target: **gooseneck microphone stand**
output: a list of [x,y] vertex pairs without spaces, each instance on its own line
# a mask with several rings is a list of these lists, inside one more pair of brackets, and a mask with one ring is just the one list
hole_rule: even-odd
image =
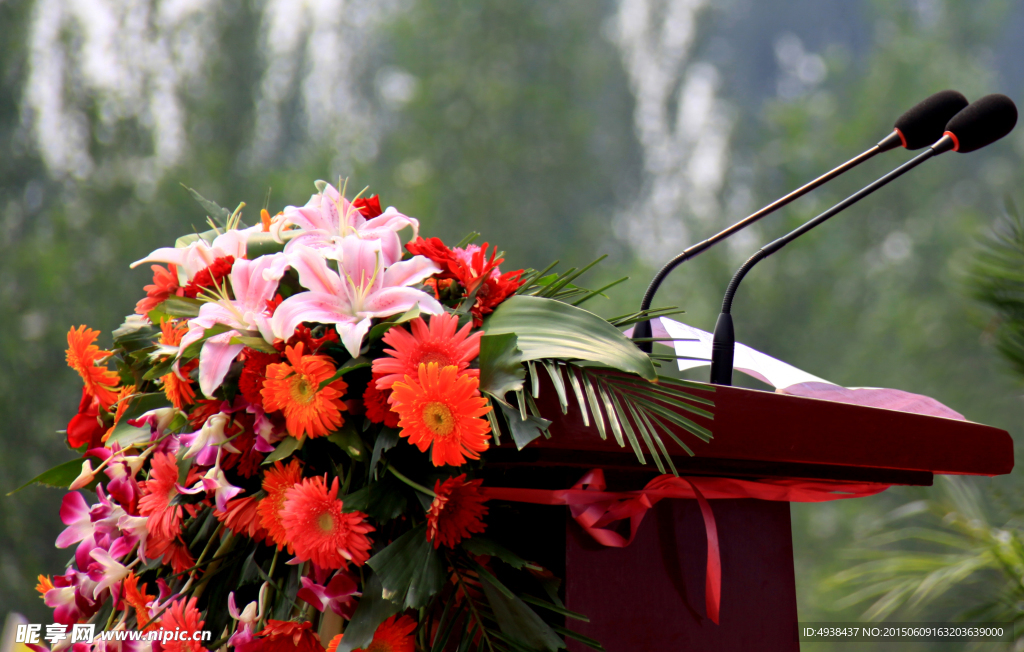
[[753,254],[737,271],[732,278],[724,295],[722,311],[717,321],[713,337],[710,383],[720,385],[732,385],[735,339],[731,311],[732,302],[739,285],[750,270],[759,262],[780,249],[793,240],[926,161],[955,147],[955,141],[950,135],[944,135],[941,139],[920,154],[861,190],[782,237],[766,245]]
[[[655,295],[668,274],[685,261],[696,256],[717,243],[792,202],[825,183],[883,152],[902,146],[901,136],[897,131],[893,131],[875,146],[806,184],[713,236],[688,248],[665,264],[653,278],[644,295],[640,307],[641,311],[649,310]],[[637,323],[632,337],[640,349],[647,353],[652,353],[651,326],[649,321],[645,320]]]

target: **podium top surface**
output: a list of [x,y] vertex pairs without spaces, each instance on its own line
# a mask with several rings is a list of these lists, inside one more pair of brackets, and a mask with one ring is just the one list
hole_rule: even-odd
[[[707,389],[689,390],[714,402],[713,420],[680,412],[713,432],[713,438],[707,443],[676,427],[674,431],[696,454],[692,458],[667,436],[661,436],[680,472],[715,475],[798,477],[924,485],[931,484],[932,474],[1002,475],[1013,469],[1013,442],[1007,431],[973,422],[733,387],[707,385]],[[550,386],[543,387],[537,403],[545,417],[551,419],[551,438],[534,440],[519,455],[535,450],[522,461],[559,466],[585,466],[656,471],[648,454],[646,468],[640,464],[630,446],[621,449],[611,435],[602,441],[594,425],[584,426],[578,409],[562,415]]]

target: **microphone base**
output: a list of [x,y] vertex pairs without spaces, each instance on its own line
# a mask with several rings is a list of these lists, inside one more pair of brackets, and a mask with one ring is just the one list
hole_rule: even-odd
[[734,360],[735,338],[732,318],[730,313],[722,312],[717,320],[713,338],[710,383],[718,385],[731,386]]

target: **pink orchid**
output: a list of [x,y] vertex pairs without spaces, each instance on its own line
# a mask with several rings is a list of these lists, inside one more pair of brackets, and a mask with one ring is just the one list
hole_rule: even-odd
[[121,537],[130,543],[138,544],[139,557],[146,560],[146,545],[149,533],[148,526],[148,518],[139,516],[124,515],[118,521],[118,527],[124,535]]
[[46,605],[54,609],[53,622],[69,625],[79,622],[82,612],[78,603],[77,589],[75,582],[78,573],[73,569],[69,569],[64,576],[55,576],[53,580],[54,588],[47,591],[43,598]]
[[407,286],[419,283],[442,270],[422,255],[387,266],[381,253],[381,241],[347,237],[336,243],[336,254],[340,273],[329,268],[323,256],[311,247],[297,246],[287,255],[293,269],[298,272],[300,283],[310,291],[292,295],[278,306],[271,323],[276,337],[287,340],[301,322],[312,322],[335,325],[346,348],[352,357],[359,357],[362,341],[374,318],[382,318],[405,312],[416,306],[425,313],[440,314],[444,308],[429,294]]
[[288,243],[285,250],[289,254],[295,247],[306,246],[318,250],[327,258],[334,258],[336,244],[342,239],[354,235],[364,240],[376,240],[381,242],[381,252],[386,265],[399,261],[402,256],[402,248],[397,232],[407,227],[413,228],[413,238],[418,235],[419,221],[401,214],[393,207],[389,207],[380,215],[368,220],[345,198],[332,185],[324,183],[322,191],[312,196],[304,207],[287,206],[280,218],[273,224],[271,232],[278,241],[282,241],[282,230],[291,224],[298,227],[304,231]]
[[88,573],[89,578],[97,584],[93,589],[93,598],[97,598],[102,591],[112,587],[122,581],[129,574],[129,569],[115,559],[111,552],[97,547],[91,553],[92,562],[89,566]]
[[205,341],[200,352],[199,381],[202,392],[208,397],[220,386],[236,356],[245,346],[241,344],[231,344],[231,339],[240,336],[260,336],[269,341],[274,341],[266,302],[277,293],[278,284],[288,265],[288,258],[282,253],[258,257],[255,261],[240,259],[234,261],[230,277],[233,299],[221,293],[215,299],[211,299],[200,308],[199,316],[188,321],[190,331],[181,339],[179,355],[191,344],[203,338],[206,330],[218,325],[228,326],[231,330],[211,337]]
[[95,530],[90,514],[90,508],[80,493],[73,491],[63,497],[60,512],[60,517],[63,523],[68,526],[58,537],[56,541],[56,547],[65,548],[92,536]]
[[188,281],[192,280],[196,273],[209,266],[218,258],[232,256],[237,260],[246,256],[247,242],[249,236],[257,227],[244,230],[231,229],[217,236],[211,244],[200,238],[185,247],[160,248],[152,252],[146,257],[131,264],[131,268],[150,262],[174,263],[185,275]]
[[242,491],[241,488],[231,485],[219,465],[219,458],[218,463],[208,471],[202,480],[202,485],[208,495],[213,491],[217,508],[222,512],[227,511],[226,502]]
[[278,431],[272,421],[267,417],[261,405],[248,404],[246,408],[246,412],[255,416],[253,428],[257,436],[254,445],[255,450],[262,453],[270,453],[275,449],[274,445],[283,439],[287,434],[283,430]]
[[333,612],[350,620],[357,605],[354,598],[361,596],[358,585],[350,575],[343,571],[338,571],[325,587],[306,577],[301,578],[302,587],[297,594],[298,598],[308,603],[322,613],[328,606]]
[[200,466],[208,466],[214,463],[218,450],[222,447],[230,453],[241,453],[228,439],[225,430],[231,422],[231,417],[227,414],[220,412],[208,418],[201,429],[197,432],[180,436],[181,444],[188,447],[183,457],[187,459],[194,457],[198,454],[196,461]]

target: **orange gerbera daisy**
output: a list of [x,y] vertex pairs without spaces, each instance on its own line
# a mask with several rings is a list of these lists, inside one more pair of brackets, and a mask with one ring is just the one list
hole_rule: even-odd
[[156,597],[145,592],[145,585],[140,589],[138,585],[139,580],[132,569],[124,580],[124,601],[135,610],[137,622],[137,629],[146,631],[149,623],[149,629],[156,629],[157,622],[150,624],[150,612],[148,606]]
[[366,521],[366,515],[358,511],[343,512],[343,501],[338,499],[339,481],[335,478],[329,490],[323,477],[307,478],[286,491],[284,506],[281,513],[281,521],[287,539],[294,545],[296,557],[302,561],[311,561],[321,568],[332,569],[347,567],[349,560],[360,567],[368,560],[371,542],[366,534],[375,530]]
[[[352,652],[415,652],[415,641],[411,633],[416,629],[417,624],[413,619],[405,615],[400,616],[395,615],[390,617],[378,626],[374,634],[371,644],[366,648],[358,648]],[[335,652],[343,638],[343,634],[338,634],[329,643],[326,652]]]
[[416,376],[420,364],[435,362],[441,367],[453,365],[467,375],[478,376],[479,370],[467,369],[470,362],[478,356],[482,331],[469,335],[471,324],[466,324],[458,332],[458,318],[454,315],[444,313],[430,317],[429,328],[421,317],[410,321],[412,333],[401,327],[392,327],[383,337],[384,343],[394,348],[383,350],[388,357],[382,357],[372,361],[377,389],[390,389],[395,382],[402,381],[405,376]]
[[162,547],[175,539],[181,531],[182,507],[171,503],[179,494],[176,485],[178,478],[178,469],[175,457],[169,453],[159,452],[153,455],[149,479],[138,483],[143,494],[138,503],[139,514],[148,517],[149,547]]
[[427,513],[427,539],[433,542],[436,549],[441,544],[453,549],[461,540],[468,538],[474,533],[483,533],[485,529],[483,518],[489,510],[483,503],[488,499],[480,493],[481,479],[466,481],[466,475],[462,474],[444,481],[436,481],[434,489],[435,497]]
[[176,538],[165,542],[159,542],[151,544],[147,542],[147,556],[152,559],[160,558],[161,564],[172,568],[173,573],[181,573],[195,566],[196,561],[185,544]]
[[97,362],[108,357],[112,352],[99,349],[94,343],[100,333],[83,325],[76,330],[73,326],[67,334],[68,348],[66,352],[67,364],[81,375],[87,392],[98,399],[104,410],[108,409],[117,399],[117,387],[119,383],[119,377],[117,373],[101,366],[96,366]]
[[45,599],[45,596],[48,591],[54,588],[54,586],[49,576],[43,575],[38,575],[37,580],[37,585],[35,588],[40,595],[40,599]]
[[133,385],[122,387],[117,394],[115,403],[117,407],[114,416],[113,424],[106,432],[100,440],[104,443],[107,441],[120,421],[122,416],[130,405],[128,398],[135,394],[137,388]]
[[308,621],[301,623],[268,619],[267,623],[258,635],[263,641],[262,652],[324,652],[324,648],[320,641],[319,637],[312,629],[312,623]]
[[[164,392],[168,399],[179,410],[195,402],[196,396],[192,385],[192,381],[188,379],[188,375],[198,364],[198,360],[193,360],[180,368],[179,373],[171,372],[160,377]],[[176,325],[162,319],[160,325],[161,329],[160,344],[177,347],[189,329],[186,321]]]
[[144,286],[147,296],[136,303],[135,313],[144,316],[172,295],[183,296],[183,289],[178,286],[177,266],[170,262],[167,268],[157,265],[150,266],[153,272],[153,284]]
[[303,355],[305,343],[299,342],[293,347],[287,347],[285,353],[288,362],[268,365],[266,369],[266,377],[262,391],[264,409],[269,412],[281,410],[285,413],[287,433],[298,439],[305,435],[312,437],[324,436],[344,424],[343,413],[347,408],[341,398],[347,390],[347,384],[339,378],[321,389],[320,384],[332,377],[336,371],[330,357],[318,355]]
[[464,464],[467,459],[479,459],[479,454],[488,448],[489,421],[481,418],[491,410],[485,398],[477,396],[478,378],[459,373],[456,366],[439,367],[435,362],[418,366],[419,383],[409,376],[393,385],[392,408],[400,414],[400,434],[424,452],[431,447],[431,459],[435,466],[449,465],[458,466]]
[[182,638],[186,640],[172,640],[165,642],[161,639],[162,649],[166,652],[206,652],[200,642],[191,640],[194,632],[202,631],[204,623],[196,606],[197,598],[193,597],[186,602],[182,599],[173,602],[160,620],[160,627],[164,630],[173,632],[180,631],[185,634]]
[[268,535],[268,531],[261,525],[261,517],[258,510],[260,499],[255,496],[247,496],[229,500],[225,506],[227,511],[214,510],[214,516],[232,532],[246,536],[256,541],[263,541]]
[[268,538],[281,550],[286,546],[290,554],[294,554],[294,548],[291,542],[287,539],[285,530],[281,522],[281,511],[284,505],[286,491],[297,484],[302,478],[300,463],[297,459],[292,459],[287,466],[283,466],[280,461],[274,462],[274,467],[265,473],[262,484],[262,488],[268,495],[260,500],[257,509],[262,527],[266,530]]

